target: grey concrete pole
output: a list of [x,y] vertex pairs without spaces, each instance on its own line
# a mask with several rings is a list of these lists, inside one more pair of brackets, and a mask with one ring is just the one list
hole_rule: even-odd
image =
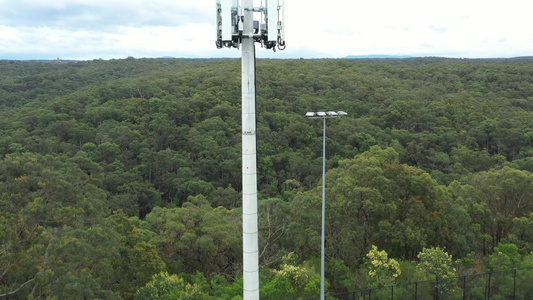
[[259,262],[258,239],[257,188],[256,126],[255,98],[255,53],[253,35],[253,0],[242,0],[242,6],[244,9],[244,23],[242,39],[242,149],[243,209],[243,300],[259,300]]

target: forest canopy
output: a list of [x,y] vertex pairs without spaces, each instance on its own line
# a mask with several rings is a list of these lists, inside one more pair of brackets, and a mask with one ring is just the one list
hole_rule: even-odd
[[[533,58],[505,59],[456,59],[434,58],[385,59],[257,60],[257,134],[261,285],[262,299],[313,297],[318,295],[322,158],[322,123],[304,118],[307,111],[344,110],[348,116],[327,121],[326,176],[326,274],[329,293],[487,271],[533,266]],[[165,299],[169,298],[212,299],[239,299],[242,293],[241,158],[240,61],[235,59],[132,59],[98,60],[57,64],[0,60],[0,296],[14,299],[33,298]],[[435,261],[444,261],[443,273],[435,272]]]

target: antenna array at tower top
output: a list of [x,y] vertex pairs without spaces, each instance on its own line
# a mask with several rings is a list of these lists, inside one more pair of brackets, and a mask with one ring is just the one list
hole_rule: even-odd
[[216,43],[217,48],[229,47],[238,48],[241,43],[243,37],[252,37],[255,42],[261,43],[262,47],[276,51],[276,47],[280,50],[285,50],[284,25],[284,15],[283,0],[265,0],[267,5],[253,8],[254,16],[260,15],[258,20],[253,19],[253,29],[251,34],[244,33],[244,11],[249,9],[240,6],[238,0],[216,0],[216,34],[217,38]]

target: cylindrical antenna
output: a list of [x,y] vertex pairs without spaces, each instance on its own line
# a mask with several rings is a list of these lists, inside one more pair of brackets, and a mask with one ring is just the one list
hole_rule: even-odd
[[285,24],[285,5],[284,0],[281,0],[282,8],[282,18],[281,23],[282,27],[282,31],[281,33],[283,41],[285,42],[286,22]]

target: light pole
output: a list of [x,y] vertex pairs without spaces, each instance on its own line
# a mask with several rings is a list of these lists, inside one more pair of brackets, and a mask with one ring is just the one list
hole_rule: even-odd
[[323,119],[323,148],[322,171],[322,209],[321,216],[322,214],[321,227],[321,286],[320,299],[323,300],[325,299],[325,236],[325,154],[326,144],[325,140],[326,136],[326,118],[336,118],[347,115],[347,113],[343,111],[334,112],[332,111],[328,111],[326,112],[307,112],[306,117],[310,119],[321,118]]

